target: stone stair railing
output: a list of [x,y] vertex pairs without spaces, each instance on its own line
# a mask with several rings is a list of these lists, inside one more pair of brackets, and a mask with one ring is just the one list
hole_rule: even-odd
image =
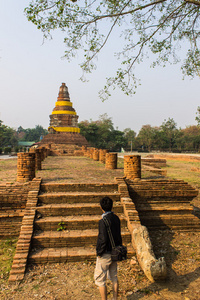
[[24,214],[22,221],[21,230],[19,236],[13,261],[11,271],[10,270],[9,282],[21,281],[24,277],[25,272],[27,264],[27,260],[30,249],[31,244],[31,240],[33,232],[34,221],[36,208],[38,199],[38,194],[40,187],[41,180],[42,179],[38,178],[33,180],[31,184],[32,186],[32,190],[28,192],[28,197]]

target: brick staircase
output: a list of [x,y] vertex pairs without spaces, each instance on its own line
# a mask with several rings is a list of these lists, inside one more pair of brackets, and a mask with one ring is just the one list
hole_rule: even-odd
[[36,210],[36,216],[34,224],[34,230],[31,243],[31,250],[28,259],[29,263],[56,263],[70,261],[81,261],[86,260],[90,261],[95,260],[96,256],[95,245],[96,245],[98,230],[98,222],[101,216],[102,212],[99,206],[99,200],[105,196],[110,196],[114,201],[113,210],[121,219],[122,234],[123,244],[127,244],[128,252],[130,257],[135,254],[131,244],[131,235],[127,228],[127,223],[126,218],[123,213],[123,207],[120,201],[120,197],[117,184],[76,184],[54,183],[41,183],[40,193],[38,197],[38,204]]
[[198,195],[198,191],[196,190],[186,182],[179,180],[172,180],[164,179],[162,180],[156,179],[154,180],[142,180],[135,182],[128,180],[127,181],[129,188],[129,192],[138,212],[142,225],[147,226],[148,230],[153,230],[169,228],[174,230],[195,231],[200,231],[200,222],[199,218],[193,215],[193,208],[190,204],[193,198]]

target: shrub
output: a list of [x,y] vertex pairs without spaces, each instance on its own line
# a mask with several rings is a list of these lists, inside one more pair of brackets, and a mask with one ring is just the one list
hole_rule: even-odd
[[4,150],[4,154],[12,153],[11,152],[11,147],[5,147]]
[[14,150],[17,154],[19,151],[19,147],[17,145],[14,149]]

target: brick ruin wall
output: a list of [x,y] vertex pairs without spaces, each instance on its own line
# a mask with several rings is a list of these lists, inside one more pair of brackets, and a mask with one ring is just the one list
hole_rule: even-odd
[[[166,215],[170,216],[181,210],[191,214],[190,201],[197,195],[197,191],[182,181],[158,180],[153,181],[149,180],[139,180],[139,182],[131,182],[131,177],[126,180],[130,180],[129,187],[131,196],[137,207],[138,211],[142,211],[142,214],[145,225],[151,222],[151,217],[153,216],[158,227],[162,224],[166,218]],[[0,218],[0,236],[5,235],[5,229],[7,236],[12,235],[18,235],[23,215],[23,211],[26,205],[27,197],[31,187],[31,181],[26,183],[6,184],[0,186],[0,205],[1,209]],[[97,158],[97,151],[93,148],[80,147],[75,151],[73,147],[74,155],[80,156],[84,155],[92,158],[96,160]],[[117,153],[106,153],[108,151],[105,151],[107,158],[105,168],[117,168]],[[140,179],[140,175],[135,177],[135,168],[139,170],[140,163],[135,163],[131,161],[135,157],[131,156],[126,159],[132,159],[126,167],[125,165],[126,172],[131,172],[134,178]],[[174,209],[169,209],[173,202]],[[99,155],[103,150],[98,150]],[[72,151],[71,144],[69,146]],[[162,213],[163,209],[166,213]]]
[[129,192],[139,214],[142,225],[147,226],[147,228],[152,230],[157,229],[162,229],[187,230],[200,230],[200,221],[197,217],[193,215],[193,208],[190,203],[198,194],[198,190],[195,189],[187,183],[181,180],[174,180],[162,179],[148,180],[143,179],[135,182],[131,180],[126,180],[129,188]]
[[31,181],[26,183],[13,183],[15,184],[8,183],[0,185],[0,237],[18,236],[20,231],[22,219],[24,215],[24,210],[26,205],[28,194],[32,187]]
[[140,179],[141,177],[141,157],[138,155],[125,155],[124,158],[124,174],[126,178],[131,179]]
[[200,162],[200,156],[187,154],[180,154],[176,153],[178,154],[156,154],[148,155],[148,158],[163,159],[178,160],[182,161],[195,162]]
[[106,149],[100,149],[99,152],[99,161],[105,164],[106,159],[106,155],[109,151]]
[[35,153],[32,152],[28,153],[23,153],[21,152],[16,155],[18,156],[17,163],[17,180],[18,182],[22,182],[31,181],[35,176]]
[[[83,148],[77,145],[72,145],[68,144],[70,145],[62,144],[56,144],[52,143],[51,145],[50,154],[52,156],[64,155],[73,156],[73,155],[77,156],[76,150],[77,151],[81,151],[82,149]],[[44,144],[45,147],[49,146],[47,145],[49,144]]]
[[117,153],[106,153],[105,166],[106,169],[117,169]]
[[166,176],[167,174],[167,170],[162,168],[167,166],[166,159],[162,158],[155,158],[151,157],[147,156],[149,157],[141,158],[141,160],[142,170],[151,172],[152,173],[158,174],[162,176]]
[[149,166],[156,168],[166,167],[167,166],[166,161],[166,159],[162,158],[156,158],[144,157],[146,158],[141,158],[141,161],[142,165]]

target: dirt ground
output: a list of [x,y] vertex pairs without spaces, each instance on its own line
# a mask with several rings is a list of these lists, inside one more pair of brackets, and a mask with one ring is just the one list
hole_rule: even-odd
[[[152,283],[146,278],[137,262],[135,258],[122,262],[118,263],[119,291],[119,299],[126,299],[130,300],[143,299],[162,299],[166,300],[171,299],[197,300],[200,299],[200,256],[199,233],[174,233],[167,231],[152,233],[152,240],[155,246],[155,252],[157,257],[164,256],[166,260],[168,269],[168,279],[164,282],[156,283]],[[34,299],[51,299],[56,300],[68,299],[72,300],[95,299],[100,299],[98,290],[94,283],[93,276],[95,263],[91,263],[86,261],[86,262],[59,264],[48,264],[40,266],[28,266],[25,278],[20,284],[9,284],[5,281],[1,279],[0,299],[4,299],[8,300],[13,299],[19,300]],[[108,282],[108,299],[112,299],[112,287],[110,282]]]
[[[118,267],[119,283],[120,287],[119,292],[119,299],[126,299],[130,300],[143,299],[162,299],[200,300],[200,237],[199,232],[173,232],[170,230],[162,231],[150,232],[152,242],[156,256],[159,257],[164,256],[167,264],[168,272],[167,280],[163,282],[152,283],[146,278],[136,260],[135,257],[124,262],[119,262]],[[24,280],[19,284],[8,284],[7,280],[8,275],[2,273],[0,277],[0,299],[4,299],[8,300],[13,299],[60,299],[78,300],[89,299],[100,299],[98,290],[94,283],[93,276],[95,263],[85,262],[83,263],[48,264],[40,266],[28,266]],[[113,170],[105,170],[104,166],[97,162],[89,160],[86,171],[86,161],[79,158],[75,160],[62,161],[58,158],[49,158],[45,160],[42,171],[37,172],[37,176],[40,176],[46,180],[67,180],[67,182],[112,182],[115,176],[123,176],[123,169]],[[2,168],[0,160],[0,179],[3,183],[6,176],[5,171],[6,162]],[[112,290],[111,283],[108,281],[108,299],[112,299]],[[198,196],[194,201],[196,207],[200,208],[200,200]],[[9,174],[13,181],[16,170],[13,162],[13,177]],[[195,182],[195,186],[199,189],[200,183]],[[11,162],[8,169],[11,173]],[[7,176],[6,181],[10,181]]]

